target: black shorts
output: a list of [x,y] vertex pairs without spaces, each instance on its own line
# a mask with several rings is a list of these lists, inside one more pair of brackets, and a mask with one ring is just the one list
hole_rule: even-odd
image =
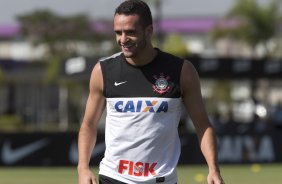
[[99,175],[99,184],[126,184],[126,183],[119,181],[109,177],[103,175]]
[[[126,184],[126,183],[119,181],[109,177],[103,175],[99,175],[99,184]],[[158,183],[162,183],[160,182],[155,182]]]

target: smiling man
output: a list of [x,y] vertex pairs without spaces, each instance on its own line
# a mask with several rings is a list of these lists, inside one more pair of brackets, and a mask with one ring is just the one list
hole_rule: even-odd
[[92,72],[90,83],[90,91],[86,106],[84,118],[80,128],[78,145],[79,153],[78,173],[79,177],[79,184],[90,184],[97,183],[96,178],[91,171],[89,165],[91,153],[95,146],[97,133],[97,125],[105,107],[107,108],[107,113],[105,135],[106,148],[104,156],[100,164],[99,179],[99,184],[151,184],[155,183],[170,184],[178,183],[176,169],[181,149],[178,131],[178,124],[180,119],[182,103],[184,104],[195,126],[202,151],[209,167],[208,184],[223,184],[217,163],[216,141],[213,129],[208,119],[202,99],[198,75],[191,63],[153,47],[151,40],[153,32],[152,16],[147,4],[139,0],[126,0],[117,7],[114,16],[114,30],[116,34],[116,41],[122,51],[97,63]]

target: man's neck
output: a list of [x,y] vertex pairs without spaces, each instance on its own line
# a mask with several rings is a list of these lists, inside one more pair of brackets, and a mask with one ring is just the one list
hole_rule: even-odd
[[138,53],[140,54],[136,57],[132,58],[126,58],[127,62],[132,65],[137,66],[143,66],[148,64],[153,61],[153,60],[156,56],[158,52],[156,49],[152,48],[151,48],[147,50],[146,50],[142,53]]

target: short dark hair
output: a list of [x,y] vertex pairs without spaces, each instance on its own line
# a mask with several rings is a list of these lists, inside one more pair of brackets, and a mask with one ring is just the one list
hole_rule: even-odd
[[152,25],[152,16],[151,11],[149,7],[144,1],[140,0],[126,0],[117,7],[115,11],[115,15],[118,14],[131,15],[135,15],[133,14],[139,15],[140,19],[140,23],[145,27],[149,25]]

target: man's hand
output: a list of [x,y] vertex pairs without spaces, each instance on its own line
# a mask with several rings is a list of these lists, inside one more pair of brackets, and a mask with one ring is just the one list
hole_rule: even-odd
[[213,171],[215,172],[210,172],[208,175],[207,180],[208,184],[225,184],[219,172],[217,171]]
[[78,184],[99,184],[96,182],[96,178],[92,172],[89,168],[84,168],[86,169],[78,169]]

